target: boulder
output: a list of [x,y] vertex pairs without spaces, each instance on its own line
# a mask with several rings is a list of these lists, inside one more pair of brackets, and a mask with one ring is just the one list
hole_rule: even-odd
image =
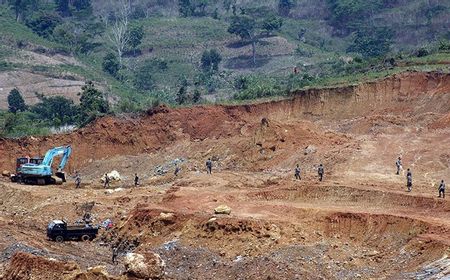
[[[119,172],[115,170],[111,171],[111,172],[106,174],[111,182],[117,181],[121,181],[122,180],[121,176]],[[105,180],[106,178],[104,174],[100,179],[102,183],[106,181]]]
[[309,145],[305,148],[304,153],[306,155],[311,154],[316,152],[317,151],[317,147],[313,145]]
[[125,256],[124,261],[126,272],[125,272],[127,276],[135,277],[141,279],[156,279],[161,278],[164,274],[165,267],[165,263],[159,255],[155,253],[150,252],[150,253],[139,254],[135,253],[129,253]]
[[226,205],[221,205],[219,206],[214,209],[216,215],[217,214],[225,214],[229,215],[231,212],[231,208]]
[[11,173],[7,170],[5,170],[2,172],[2,176],[6,177],[10,177]]

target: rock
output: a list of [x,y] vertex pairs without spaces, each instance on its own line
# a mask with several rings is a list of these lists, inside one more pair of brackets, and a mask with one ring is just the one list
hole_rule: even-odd
[[[108,175],[108,177],[110,181],[111,182],[116,181],[120,181],[122,180],[121,176],[118,171],[114,170],[112,171],[111,172],[106,174],[107,177]],[[103,175],[100,180],[101,180],[102,183],[105,182],[106,177],[104,176],[106,175]]]
[[87,271],[95,275],[102,276],[106,276],[109,274],[106,271],[106,267],[104,266],[97,266],[93,267],[89,267]]
[[167,213],[161,212],[159,216],[159,220],[168,224],[171,224],[175,222],[175,217],[174,213]]
[[305,148],[304,153],[306,155],[311,154],[316,152],[317,151],[317,147],[313,145],[309,145]]
[[139,254],[135,253],[128,253],[125,257],[124,262],[127,276],[130,276],[142,279],[151,279],[163,277],[165,268],[165,263],[158,254],[152,253]]
[[231,212],[231,208],[225,205],[221,205],[219,206],[214,209],[216,215],[217,214],[225,214],[229,215]]
[[6,177],[10,177],[11,173],[7,170],[5,170],[2,172],[2,176]]

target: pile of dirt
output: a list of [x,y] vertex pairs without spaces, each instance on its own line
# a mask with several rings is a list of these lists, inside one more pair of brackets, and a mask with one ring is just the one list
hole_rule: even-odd
[[57,280],[124,280],[129,278],[123,276],[115,277],[110,275],[106,272],[105,268],[100,266],[89,268],[86,270],[82,270],[77,263],[74,262],[60,261],[30,254],[22,252],[17,252],[11,259],[9,264],[6,269],[4,275],[2,275],[2,279],[9,280],[27,280],[31,279],[36,280],[50,280],[48,279]]

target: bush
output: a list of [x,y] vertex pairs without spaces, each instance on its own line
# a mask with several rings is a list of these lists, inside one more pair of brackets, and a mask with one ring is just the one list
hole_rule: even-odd
[[102,63],[102,67],[105,72],[110,74],[112,76],[117,78],[118,77],[118,73],[120,69],[120,66],[119,61],[116,55],[112,53],[108,53],[104,58]]
[[33,30],[33,32],[42,37],[47,38],[51,38],[54,30],[57,25],[61,23],[61,19],[58,15],[51,13],[44,13],[39,16],[34,18],[27,22],[27,26]]
[[418,57],[422,57],[426,56],[430,54],[428,50],[424,48],[421,48],[416,51],[416,56]]
[[21,137],[31,135],[46,135],[50,133],[50,131],[46,124],[39,120],[37,116],[33,113],[29,112],[18,112],[14,114],[8,112],[0,113],[0,137]]
[[356,32],[354,41],[347,50],[349,52],[354,52],[362,54],[365,57],[379,57],[385,55],[389,51],[393,36],[392,30],[385,28],[373,28],[371,29],[362,29]]
[[168,69],[167,62],[163,60],[159,59],[148,59],[143,62],[134,72],[134,79],[133,83],[136,88],[142,90],[150,90],[154,88],[155,83],[153,78],[154,74],[166,71]]
[[274,96],[283,94],[283,90],[279,86],[275,80],[269,78],[261,77],[250,76],[245,79],[245,88],[234,95],[234,98],[239,100],[252,99]]
[[202,55],[201,60],[201,66],[204,71],[216,71],[219,69],[219,65],[222,60],[222,58],[220,54],[217,50],[213,49],[209,50],[205,50]]

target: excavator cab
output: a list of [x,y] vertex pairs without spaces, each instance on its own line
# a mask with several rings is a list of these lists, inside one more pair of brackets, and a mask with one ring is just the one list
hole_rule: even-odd
[[43,162],[43,158],[42,158],[34,157],[36,158],[31,158],[29,162],[30,163],[32,163],[38,165],[42,163]]
[[30,159],[27,157],[20,157],[22,158],[17,158],[16,163],[16,173],[18,173],[20,167],[24,164],[26,164],[30,162]]

